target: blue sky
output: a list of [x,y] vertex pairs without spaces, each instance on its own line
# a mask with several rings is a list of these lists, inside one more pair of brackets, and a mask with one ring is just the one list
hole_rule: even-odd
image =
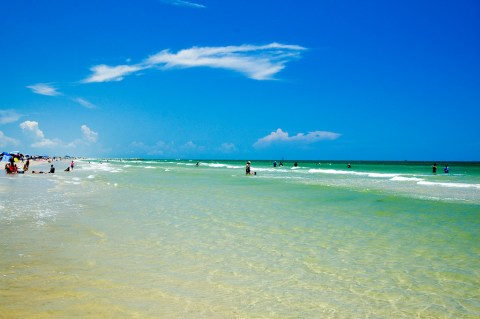
[[164,0],[46,1],[18,1],[0,2],[0,150],[38,154],[111,157],[227,159],[463,160],[480,160],[480,4],[476,1],[262,1]]

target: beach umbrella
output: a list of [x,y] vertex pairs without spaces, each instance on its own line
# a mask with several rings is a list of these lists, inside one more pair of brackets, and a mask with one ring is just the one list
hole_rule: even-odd
[[10,161],[10,159],[12,156],[8,154],[4,154],[2,157],[2,161],[1,159],[2,162],[6,162]]

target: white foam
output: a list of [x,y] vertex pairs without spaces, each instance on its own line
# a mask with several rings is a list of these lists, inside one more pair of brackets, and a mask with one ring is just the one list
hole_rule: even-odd
[[65,184],[67,184],[80,185],[81,183],[77,181],[65,181]]
[[400,174],[390,173],[381,173],[365,172],[361,172],[348,170],[348,171],[344,170],[326,169],[311,169],[307,172],[314,173],[332,174],[339,175],[347,175],[362,176],[366,176],[374,178],[392,178],[397,176]]
[[423,181],[423,179],[422,178],[410,177],[398,176],[396,176],[392,178],[389,180],[394,181]]
[[147,166],[143,168],[147,169],[155,169],[155,167],[151,166]]
[[381,178],[394,178],[398,176],[398,174],[394,174],[380,173],[370,173],[369,172],[368,177]]
[[239,166],[224,164],[214,163],[211,163],[207,164],[203,164],[209,167],[218,168],[225,168],[236,169],[243,168],[243,166]]
[[121,172],[124,170],[123,169],[116,167],[114,167],[108,163],[92,163],[89,165],[82,166],[82,170],[93,171],[102,171],[116,173]]
[[314,173],[332,174],[341,175],[367,175],[367,173],[361,173],[353,171],[349,171],[330,169],[310,169],[309,172]]
[[421,181],[420,181],[416,183],[420,185],[431,186],[437,186],[455,188],[473,188],[480,189],[480,184],[457,183],[435,182]]

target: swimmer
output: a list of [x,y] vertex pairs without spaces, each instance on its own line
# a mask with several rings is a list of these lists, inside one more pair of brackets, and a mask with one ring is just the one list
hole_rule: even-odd
[[251,162],[249,161],[247,161],[246,166],[246,175],[250,175],[251,173]]

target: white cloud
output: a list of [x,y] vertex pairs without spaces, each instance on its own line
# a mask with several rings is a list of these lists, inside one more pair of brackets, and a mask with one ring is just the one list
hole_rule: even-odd
[[277,73],[284,69],[287,62],[300,57],[300,53],[306,48],[296,45],[288,45],[277,43],[272,43],[264,46],[246,45],[218,47],[193,47],[189,49],[180,50],[176,53],[172,53],[168,50],[164,50],[151,56],[139,64],[114,66],[98,65],[91,68],[93,74],[82,82],[86,83],[97,82],[118,81],[122,80],[125,76],[139,71],[154,68],[160,68],[167,69],[177,67],[182,68],[205,67],[224,69],[239,72],[252,79],[259,80],[272,80]]
[[222,143],[219,149],[222,153],[232,153],[236,151],[237,150],[236,146],[232,143]]
[[58,92],[56,88],[48,84],[42,83],[31,85],[26,87],[30,89],[31,89],[34,93],[42,95],[52,96],[56,96],[61,94],[62,93]]
[[190,7],[199,8],[205,8],[207,7],[203,5],[183,0],[161,0],[162,2],[173,5],[180,6]]
[[60,142],[59,140],[43,139],[43,140],[36,142],[32,143],[31,145],[32,147],[41,148],[49,148],[58,146]]
[[12,123],[18,121],[21,116],[21,115],[17,113],[13,110],[0,110],[0,124],[5,124]]
[[31,146],[38,148],[49,148],[60,147],[75,148],[84,145],[88,145],[97,141],[98,139],[98,133],[93,131],[86,125],[82,125],[80,129],[82,133],[82,138],[78,138],[71,142],[65,143],[61,140],[57,138],[46,138],[44,132],[40,128],[38,122],[34,121],[24,121],[18,126],[22,129],[24,133],[32,142]]
[[306,134],[302,133],[298,133],[298,134],[290,137],[288,132],[284,132],[280,127],[274,132],[272,132],[268,135],[259,139],[252,145],[256,148],[266,147],[272,144],[277,143],[309,144],[314,143],[323,140],[334,140],[340,137],[342,134],[332,132],[322,131],[318,131],[310,132]]
[[161,141],[161,140],[153,145],[148,145],[141,142],[134,142],[130,144],[130,148],[131,148],[133,152],[139,152],[150,155],[165,156],[184,156],[188,154],[192,154],[198,152],[204,152],[206,148],[202,146],[196,144],[192,141],[189,141],[181,145],[177,145],[174,141],[169,142]]
[[43,131],[39,128],[38,122],[34,121],[24,121],[26,122],[22,122],[19,126],[23,130],[25,134],[29,135],[34,139],[34,143],[30,146],[35,147],[52,147],[56,146],[61,142],[57,139],[54,140],[45,138]]
[[34,121],[25,121],[20,124],[20,128],[25,132],[29,132],[33,134],[37,139],[43,139],[44,137],[44,133],[39,128],[38,122]]
[[182,146],[182,147],[186,149],[195,149],[199,147],[194,143],[195,142],[190,141],[189,141]]
[[163,141],[159,141],[151,148],[150,153],[156,154],[154,153],[161,154],[170,153],[174,153],[178,152],[176,150],[175,144],[174,142],[170,142],[168,143]]
[[83,81],[83,83],[105,82],[114,81],[121,81],[127,75],[144,69],[146,68],[139,65],[121,65],[112,67],[105,65],[98,65],[93,67],[89,70],[94,71],[92,75]]
[[152,155],[162,156],[166,154],[175,154],[176,152],[175,144],[173,142],[167,143],[163,141],[159,141],[154,145],[148,145],[142,142],[139,142],[135,141],[130,144],[130,149],[131,149],[133,153],[141,153],[145,154]]
[[19,143],[19,141],[13,138],[6,136],[1,130],[0,132],[0,147],[7,147],[12,145],[18,145]]
[[98,138],[98,133],[97,133],[93,131],[88,127],[86,125],[82,125],[81,128],[81,130],[83,134],[84,139],[88,141],[89,142],[96,142]]
[[72,99],[76,102],[85,107],[90,109],[94,109],[95,107],[95,105],[94,105],[90,102],[82,98],[74,98],[76,99]]
[[181,146],[180,145],[179,151],[181,152],[185,152],[190,153],[188,152],[197,151],[202,152],[206,149],[205,148],[204,146],[200,146],[191,141],[189,141]]

